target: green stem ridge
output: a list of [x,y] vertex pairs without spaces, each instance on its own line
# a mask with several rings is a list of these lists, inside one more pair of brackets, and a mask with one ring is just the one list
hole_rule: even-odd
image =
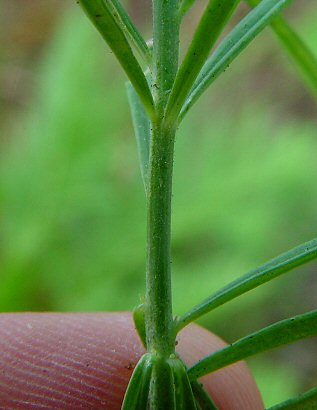
[[286,252],[235,280],[212,295],[199,304],[195,306],[182,316],[175,319],[175,324],[177,332],[191,322],[221,305],[287,272],[316,258],[317,258],[317,237]]
[[287,319],[283,320],[249,335],[218,351],[202,359],[191,367],[188,371],[189,379],[198,378],[207,374],[256,354],[309,337],[317,335],[317,309],[310,312]]

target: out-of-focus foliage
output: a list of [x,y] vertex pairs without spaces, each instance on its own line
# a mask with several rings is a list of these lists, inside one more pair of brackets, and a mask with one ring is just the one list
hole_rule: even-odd
[[274,405],[278,402],[286,400],[296,392],[300,392],[301,389],[296,371],[293,366],[288,365],[285,361],[284,365],[275,364],[269,361],[267,363],[262,357],[260,361],[258,357],[254,362],[251,360],[252,373],[256,379],[258,384],[261,388],[261,393],[265,401],[266,408]]
[[[1,244],[0,311],[29,310],[131,310],[142,298],[144,283],[146,221],[143,189],[138,167],[124,83],[125,79],[115,61],[84,17],[73,10],[62,21],[39,69],[41,74],[38,94],[27,113],[20,121],[19,131],[10,144],[1,148],[0,183]],[[292,72],[288,73],[282,64],[283,58],[270,54],[269,37],[265,35],[261,40],[263,48],[253,45],[252,55],[247,52],[219,82],[209,96],[188,117],[181,128],[176,145],[175,175],[173,213],[173,282],[175,311],[181,313],[220,287],[244,272],[287,249],[316,236],[317,214],[316,122],[295,105],[302,100],[310,101]],[[268,323],[313,307],[315,285],[311,278],[315,265],[309,265],[243,297],[205,318],[204,324],[211,326],[227,338],[237,337]],[[278,78],[267,81],[267,66],[260,64],[268,60],[276,67]],[[271,388],[266,397],[270,404],[284,397],[279,388]],[[279,385],[282,376],[276,371],[262,383]],[[236,84],[237,97],[229,94],[225,84]],[[309,33],[316,50],[317,30]],[[300,387],[301,379],[291,384],[293,391]],[[249,319],[241,324],[239,317],[242,313]],[[262,88],[257,95],[251,88]],[[285,103],[275,96],[287,97]],[[285,397],[297,392],[287,391]],[[272,372],[269,365],[265,374]]]

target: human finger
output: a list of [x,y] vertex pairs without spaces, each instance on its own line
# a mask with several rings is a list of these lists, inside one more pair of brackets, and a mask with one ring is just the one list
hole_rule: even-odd
[[[143,348],[135,331],[133,321],[130,312],[118,313],[26,313],[0,315],[0,409],[46,409],[73,410],[77,409],[98,410],[120,410],[125,390],[137,361],[144,352]],[[252,377],[243,363],[237,363],[206,377],[203,382],[221,410],[263,410],[261,398]],[[180,332],[177,349],[184,359],[189,364],[206,354],[223,346],[224,342],[199,326],[192,325]]]

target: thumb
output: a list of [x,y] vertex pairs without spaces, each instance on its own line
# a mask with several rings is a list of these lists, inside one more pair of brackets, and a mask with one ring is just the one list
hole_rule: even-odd
[[[0,314],[0,409],[9,410],[33,408],[38,409],[75,410],[79,409],[104,410],[119,410],[133,369],[144,350],[135,331],[132,318],[130,313],[21,313],[17,314]],[[263,410],[263,405],[255,383],[245,365],[240,362],[203,378],[204,383],[220,410]],[[224,346],[224,342],[199,326],[191,325],[180,333],[177,349],[189,366],[203,355]]]

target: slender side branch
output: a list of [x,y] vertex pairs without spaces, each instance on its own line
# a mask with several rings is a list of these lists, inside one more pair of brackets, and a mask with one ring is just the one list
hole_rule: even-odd
[[179,331],[188,324],[219,306],[267,282],[276,278],[284,273],[288,272],[296,267],[304,264],[312,260],[317,258],[317,237],[288,251],[280,255],[266,263],[254,269],[230,283],[191,309],[182,316],[176,319],[176,329]]
[[310,312],[287,319],[283,320],[249,335],[214,353],[202,359],[191,367],[188,371],[190,379],[199,378],[209,373],[256,354],[287,344],[309,337],[317,335],[317,309]]

